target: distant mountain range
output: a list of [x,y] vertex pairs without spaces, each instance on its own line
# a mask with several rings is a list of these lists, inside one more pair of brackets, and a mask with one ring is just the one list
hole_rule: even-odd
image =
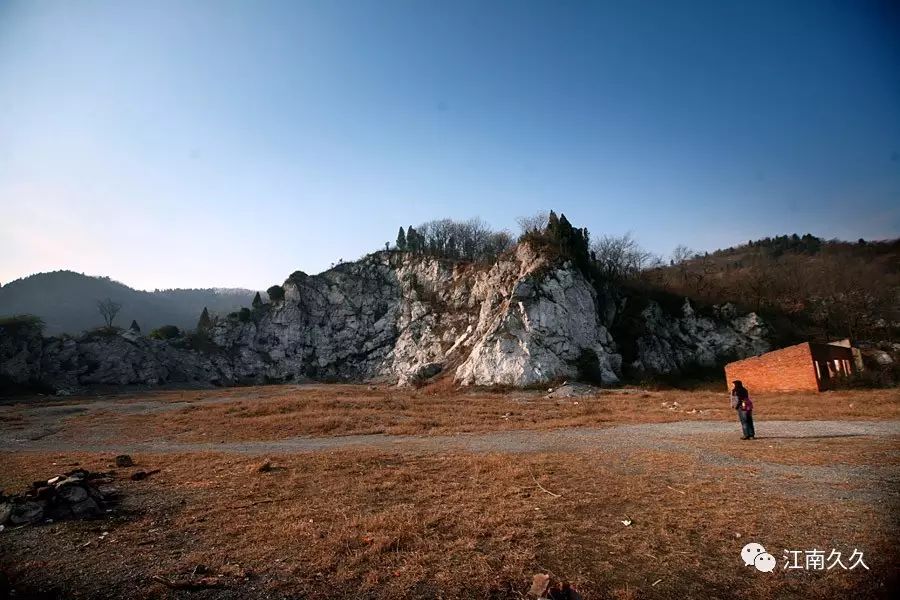
[[97,302],[108,298],[122,305],[113,325],[128,327],[134,319],[145,333],[167,324],[189,329],[194,328],[204,307],[212,314],[225,314],[250,305],[256,290],[228,288],[159,290],[152,292],[136,290],[107,277],[88,276],[70,271],[56,271],[37,274],[13,281],[0,287],[0,316],[31,314],[39,317],[44,321],[46,335],[74,334],[103,325],[103,320],[97,308]]

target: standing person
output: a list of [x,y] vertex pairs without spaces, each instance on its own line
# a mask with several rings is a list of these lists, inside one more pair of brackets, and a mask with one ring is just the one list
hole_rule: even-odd
[[742,427],[743,435],[742,440],[755,439],[755,432],[752,414],[753,404],[750,398],[749,393],[740,380],[733,381],[734,386],[731,392],[731,407],[737,410],[738,416]]

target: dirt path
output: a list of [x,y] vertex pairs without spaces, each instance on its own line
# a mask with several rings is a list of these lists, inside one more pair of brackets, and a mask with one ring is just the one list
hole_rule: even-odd
[[[16,431],[0,431],[0,451],[35,450],[47,451],[130,452],[193,452],[212,451],[260,455],[357,448],[368,448],[409,452],[474,452],[478,453],[561,452],[608,450],[666,450],[677,444],[682,451],[692,436],[733,435],[738,444],[739,426],[735,423],[716,421],[687,421],[647,424],[623,425],[601,428],[571,428],[551,430],[520,430],[450,435],[367,435],[320,437],[294,437],[278,440],[240,442],[192,443],[163,440],[152,442],[137,442],[75,441],[55,436],[65,427],[63,421],[53,425],[41,418],[39,427]],[[870,436],[900,436],[900,421],[771,421],[759,424],[759,438],[745,444],[759,444],[782,439],[824,438]],[[42,410],[42,417],[52,416],[57,419],[79,412],[75,407],[55,407]]]
[[[592,427],[575,427],[544,430],[516,430],[440,435],[387,435],[381,434],[317,437],[300,436],[274,440],[189,442],[168,439],[148,440],[129,440],[98,428],[80,429],[70,418],[97,411],[109,411],[120,414],[163,413],[183,408],[184,402],[160,402],[147,398],[123,403],[117,399],[102,399],[76,404],[54,404],[23,407],[0,406],[0,452],[41,451],[45,452],[148,453],[182,453],[211,452],[263,456],[360,449],[406,454],[567,453],[603,454],[614,459],[624,472],[630,468],[636,453],[660,452],[691,455],[710,468],[738,468],[758,470],[760,475],[792,485],[790,479],[798,476],[802,481],[798,490],[809,493],[811,484],[818,493],[839,499],[847,488],[900,490],[900,473],[890,464],[861,466],[839,461],[822,461],[818,464],[785,464],[759,458],[751,449],[771,450],[803,441],[863,438],[895,441],[900,454],[900,421],[812,421],[790,420],[762,421],[756,425],[760,437],[753,441],[740,441],[738,423],[725,421],[684,421]],[[220,403],[231,399],[217,398],[193,403]],[[10,421],[15,415],[20,421]]]

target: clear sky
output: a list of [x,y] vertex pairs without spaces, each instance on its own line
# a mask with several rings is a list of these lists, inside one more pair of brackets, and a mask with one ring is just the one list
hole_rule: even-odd
[[117,2],[0,0],[0,283],[35,272],[62,268],[107,275],[138,288],[229,286],[265,288],[298,269],[316,273],[338,259],[352,260],[395,239],[397,227],[435,218],[480,216],[495,227],[515,230],[515,217],[553,207],[595,234],[632,232],[647,249],[666,255],[679,243],[704,251],[778,233],[809,232],[826,237],[877,239],[900,236],[900,4],[892,0],[735,0],[578,2],[378,0],[293,1],[156,0]]

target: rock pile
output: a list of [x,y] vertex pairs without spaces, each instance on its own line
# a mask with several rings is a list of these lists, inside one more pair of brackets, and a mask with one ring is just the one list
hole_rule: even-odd
[[0,493],[0,525],[16,526],[39,523],[44,520],[85,519],[98,517],[107,512],[115,494],[109,489],[101,490],[100,485],[113,482],[110,476],[102,473],[92,473],[83,469],[77,469],[50,479],[34,482],[29,490],[22,494],[13,496],[6,496]]
[[565,382],[557,388],[549,388],[546,398],[550,399],[571,398],[586,397],[598,395],[601,391],[600,388],[586,384]]

